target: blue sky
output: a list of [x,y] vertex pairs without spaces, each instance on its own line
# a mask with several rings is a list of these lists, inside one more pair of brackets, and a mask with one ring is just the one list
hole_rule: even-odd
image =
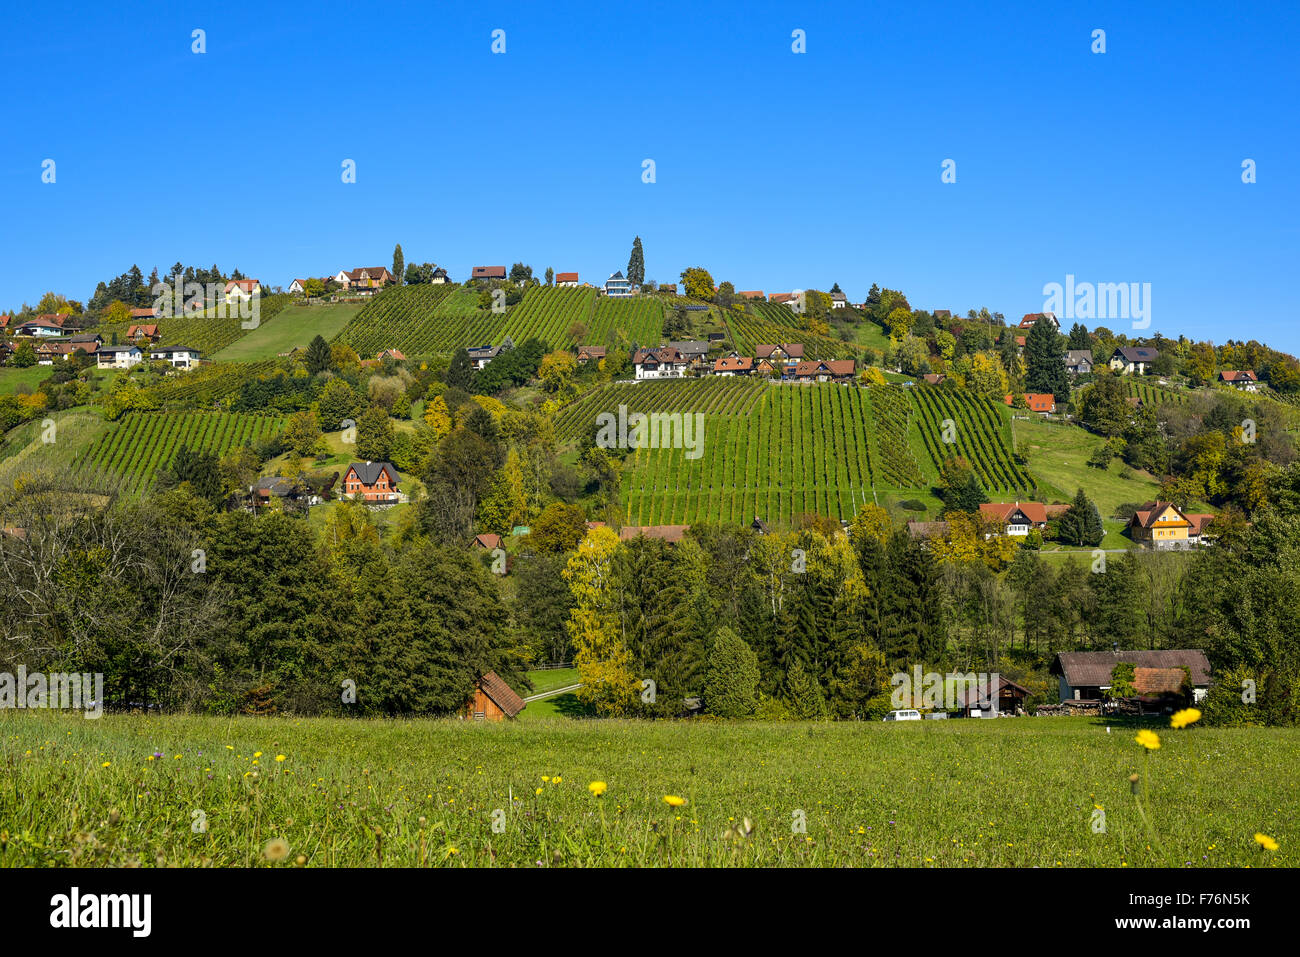
[[[109,8],[17,5],[0,40],[0,73],[9,92],[0,174],[4,216],[0,309],[56,290],[79,300],[126,268],[218,263],[275,284],[363,265],[387,265],[399,240],[409,261],[436,261],[461,280],[474,264],[551,266],[597,283],[626,264],[633,235],[642,235],[649,278],[674,282],[684,267],[701,264],[742,290],[840,286],[857,302],[873,282],[905,291],[916,308],[989,308],[1015,318],[1042,308],[1046,282],[1150,282],[1153,332],[1210,339],[1253,338],[1300,353],[1293,292],[1300,251],[1297,173],[1300,17],[1295,4],[1091,5],[1087,12],[1044,4],[816,4],[666,2],[652,4],[428,3],[411,5],[125,4]],[[206,30],[207,53],[190,53],[193,29]],[[1241,162],[1256,160],[1258,183],[1241,183]],[[342,160],[356,160],[357,183],[341,183]],[[943,160],[956,160],[957,183],[940,182]],[[506,53],[491,53],[492,30],[506,30]],[[57,182],[41,183],[43,159],[56,160]],[[805,30],[807,53],[792,53],[792,30]],[[641,182],[644,158],[656,161],[656,183]],[[1106,53],[1090,52],[1096,28],[1106,30]]]

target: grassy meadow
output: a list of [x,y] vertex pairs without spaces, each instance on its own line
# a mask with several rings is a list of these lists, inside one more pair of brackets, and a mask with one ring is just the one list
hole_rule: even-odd
[[[1294,786],[1300,732],[1276,729],[1157,729],[1163,746],[1150,752],[1134,742],[1134,728],[1087,719],[1053,718],[852,724],[589,721],[553,720],[496,724],[457,721],[112,716],[91,720],[65,712],[0,712],[0,866],[726,866],[1296,866],[1300,794]],[[1140,773],[1146,793],[1141,814],[1128,779]],[[1277,839],[1277,851],[1262,851],[1252,839],[1257,831]],[[1093,832],[1097,807],[1105,810],[1105,831]],[[604,782],[603,796],[591,794],[590,782]]]

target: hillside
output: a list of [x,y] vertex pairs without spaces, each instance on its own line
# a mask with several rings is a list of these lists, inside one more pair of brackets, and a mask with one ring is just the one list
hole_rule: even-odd
[[342,303],[311,305],[298,301],[292,303],[277,314],[274,322],[264,322],[256,329],[248,332],[210,357],[215,361],[249,361],[272,359],[295,348],[304,349],[316,335],[321,335],[326,341],[333,340],[364,306],[359,303]]

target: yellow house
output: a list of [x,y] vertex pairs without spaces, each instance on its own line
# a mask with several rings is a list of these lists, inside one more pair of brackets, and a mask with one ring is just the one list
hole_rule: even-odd
[[1156,548],[1185,548],[1200,542],[1202,531],[1214,516],[1184,512],[1171,502],[1147,502],[1136,511],[1129,523],[1130,537],[1136,542],[1150,545]]

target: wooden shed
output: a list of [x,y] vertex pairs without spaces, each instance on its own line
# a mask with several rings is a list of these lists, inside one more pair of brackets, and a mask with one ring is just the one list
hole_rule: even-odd
[[465,716],[474,720],[487,720],[498,721],[508,718],[513,718],[526,707],[524,700],[494,672],[490,671],[482,676],[477,683],[474,694],[465,706]]

